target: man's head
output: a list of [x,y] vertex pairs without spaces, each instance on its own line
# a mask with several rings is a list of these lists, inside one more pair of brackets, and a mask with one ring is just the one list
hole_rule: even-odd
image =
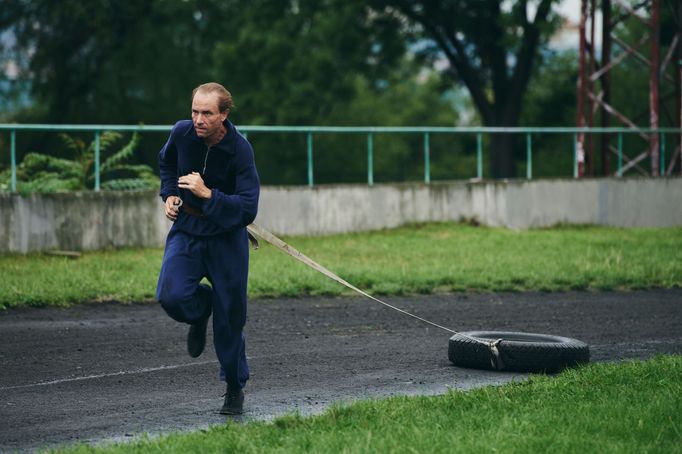
[[222,124],[228,116],[233,106],[232,95],[223,86],[217,83],[212,82],[200,85],[193,90],[192,95],[192,119],[197,135],[202,138],[210,138],[219,132]]

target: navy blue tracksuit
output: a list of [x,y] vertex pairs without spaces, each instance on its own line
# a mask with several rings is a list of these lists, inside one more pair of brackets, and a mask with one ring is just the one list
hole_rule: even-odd
[[[164,201],[171,195],[179,196],[188,210],[181,208],[178,217],[168,235],[156,295],[157,299],[168,314],[177,321],[194,324],[213,313],[214,346],[221,366],[220,376],[231,389],[243,388],[250,375],[245,353],[245,341],[242,332],[246,320],[247,302],[246,298],[249,254],[246,227],[256,218],[260,187],[251,146],[229,121],[225,121],[227,132],[219,143],[209,148],[196,133],[191,120],[177,122],[159,155],[161,186],[160,195]],[[178,188],[178,177],[198,171],[212,193],[210,199],[200,199],[188,190]],[[199,282],[205,277],[212,283],[212,288]]]

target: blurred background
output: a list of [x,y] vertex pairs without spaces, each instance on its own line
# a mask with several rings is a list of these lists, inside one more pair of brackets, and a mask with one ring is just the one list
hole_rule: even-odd
[[[191,90],[205,81],[219,81],[232,92],[236,105],[230,119],[238,125],[433,126],[576,126],[576,83],[578,75],[580,0],[496,1],[221,0],[149,0],[127,1],[95,0],[3,0],[0,12],[0,123],[169,125],[189,117]],[[34,132],[16,137],[19,191],[93,188],[93,177],[83,177],[81,170],[91,164],[93,134]],[[103,189],[155,187],[156,157],[167,136],[166,131],[140,134],[109,134],[102,145],[105,170]],[[249,133],[263,184],[306,185],[306,134]],[[315,137],[315,184],[367,181],[366,134],[323,134]],[[379,134],[375,135],[375,182],[420,181],[424,175],[421,135]],[[476,134],[432,135],[430,140],[432,180],[468,179],[476,174]],[[649,75],[636,59],[625,60],[611,70],[611,104],[638,124],[648,125]],[[523,135],[498,134],[484,137],[485,162],[484,177],[515,177],[525,174],[526,143]],[[571,134],[534,137],[534,177],[573,176]],[[676,2],[662,0],[660,8],[660,53],[665,56],[678,29]],[[611,32],[625,41],[636,42],[649,33],[645,23],[633,19],[618,21]],[[9,134],[0,133],[0,189],[8,190]],[[674,115],[660,117],[660,127],[675,126]],[[594,176],[607,173],[596,160],[591,170]],[[638,139],[634,134],[625,136],[625,148]]]

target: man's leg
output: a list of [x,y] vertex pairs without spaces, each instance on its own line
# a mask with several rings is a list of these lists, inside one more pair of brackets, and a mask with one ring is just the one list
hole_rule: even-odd
[[[230,412],[241,413],[242,389],[250,376],[245,351],[245,340],[242,332],[246,321],[246,289],[248,273],[248,245],[244,231],[243,242],[240,233],[234,233],[214,238],[207,254],[208,273],[214,290],[213,320],[214,342],[217,356],[221,365],[221,377],[227,384],[228,395],[225,401],[237,399],[237,403]],[[222,408],[227,412],[226,407]]]
[[168,236],[161,270],[157,286],[156,297],[164,309],[174,320],[192,325],[188,338],[188,349],[191,356],[196,357],[202,352],[205,339],[206,324],[212,309],[212,292],[210,288],[199,283],[206,274],[202,253],[202,241],[180,231],[172,232]]

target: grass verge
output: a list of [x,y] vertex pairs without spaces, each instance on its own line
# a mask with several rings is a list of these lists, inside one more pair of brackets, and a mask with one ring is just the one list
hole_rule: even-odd
[[[294,247],[356,285],[373,293],[386,295],[468,291],[525,291],[608,290],[682,286],[682,229],[624,229],[597,227],[567,227],[521,231],[444,223],[412,226],[392,230],[329,236],[286,238]],[[98,300],[138,301],[153,298],[162,256],[162,249],[126,249],[83,254],[79,260],[38,254],[0,257],[0,308],[31,305],[65,305],[75,302]],[[249,293],[251,297],[270,297],[316,295],[338,295],[346,292],[342,287],[269,246],[265,245],[251,254]]]
[[467,392],[452,391],[443,396],[429,397],[400,397],[383,400],[361,402],[348,406],[337,406],[316,417],[287,416],[270,423],[228,424],[193,433],[168,435],[158,438],[143,439],[134,443],[96,447],[80,445],[62,451],[72,453],[95,452],[183,452],[498,452],[592,452],[609,453],[682,452],[682,356],[662,356],[651,360],[612,364],[593,364],[583,368],[566,371],[556,377],[534,376],[527,381],[496,387],[487,387]]

